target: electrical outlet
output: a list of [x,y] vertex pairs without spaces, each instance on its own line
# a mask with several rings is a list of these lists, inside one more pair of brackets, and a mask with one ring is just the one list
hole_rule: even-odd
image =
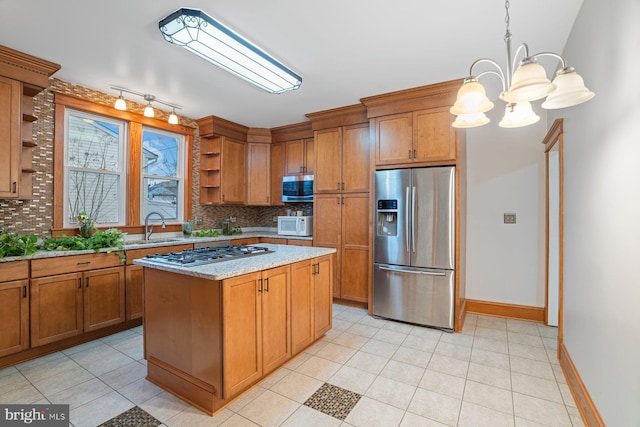
[[272,218],[272,222],[276,223],[278,222],[278,218],[277,216],[273,216]]
[[516,224],[516,213],[504,213],[504,223],[507,224]]
[[231,223],[235,223],[236,221],[236,217],[230,217],[229,219]]

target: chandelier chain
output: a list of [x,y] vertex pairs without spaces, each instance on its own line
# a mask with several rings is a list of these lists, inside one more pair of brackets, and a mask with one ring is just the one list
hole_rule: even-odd
[[505,19],[506,29],[506,33],[509,33],[509,29],[510,19],[509,10],[510,4],[509,0],[506,0],[505,3]]

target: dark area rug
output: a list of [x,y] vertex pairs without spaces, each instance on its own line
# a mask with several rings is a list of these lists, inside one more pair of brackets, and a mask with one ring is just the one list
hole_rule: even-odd
[[331,384],[325,383],[311,396],[307,400],[304,405],[340,420],[344,420],[355,406],[362,396],[357,393],[353,392]]
[[145,411],[137,406],[132,408],[109,420],[99,426],[100,427],[155,427],[160,426],[161,422]]

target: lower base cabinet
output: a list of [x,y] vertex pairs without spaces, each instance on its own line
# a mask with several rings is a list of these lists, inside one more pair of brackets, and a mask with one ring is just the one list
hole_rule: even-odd
[[125,283],[125,312],[126,320],[130,320],[140,318],[143,316],[143,267],[136,265],[127,265],[125,271],[126,282]]
[[28,333],[29,327],[29,280],[15,280],[2,283],[0,283],[0,357],[19,352],[29,348],[29,337]]

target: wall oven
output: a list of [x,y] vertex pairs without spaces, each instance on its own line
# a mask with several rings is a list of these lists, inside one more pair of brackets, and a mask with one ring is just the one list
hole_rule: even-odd
[[313,202],[313,185],[314,175],[301,175],[299,176],[284,176],[282,179],[282,202]]

